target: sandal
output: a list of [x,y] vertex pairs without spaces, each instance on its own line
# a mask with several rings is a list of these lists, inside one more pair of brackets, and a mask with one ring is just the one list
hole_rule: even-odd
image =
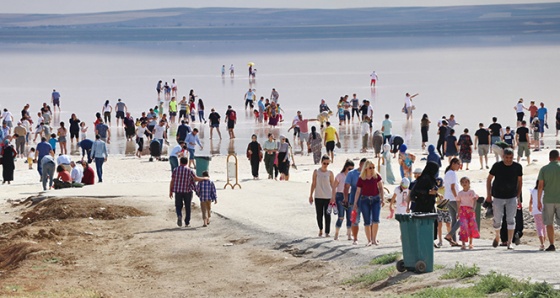
[[451,238],[444,237],[444,241],[445,240],[450,243],[451,246],[454,247],[458,246],[460,245]]
[[469,250],[473,250],[474,247],[471,243],[468,247]]
[[492,245],[494,248],[498,247],[499,242],[498,241],[497,239],[494,239]]

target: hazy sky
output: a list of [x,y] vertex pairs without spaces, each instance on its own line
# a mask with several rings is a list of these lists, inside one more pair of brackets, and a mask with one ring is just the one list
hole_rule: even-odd
[[203,1],[193,0],[0,0],[1,13],[45,13],[49,14],[56,13],[84,13],[114,11],[151,9],[177,7],[190,7],[194,8],[207,7],[244,7],[267,8],[330,8],[328,9],[363,7],[417,6],[438,6],[461,5],[504,4],[558,2],[547,0],[457,0],[452,1],[438,0],[286,0],[278,1],[256,0],[207,0]]

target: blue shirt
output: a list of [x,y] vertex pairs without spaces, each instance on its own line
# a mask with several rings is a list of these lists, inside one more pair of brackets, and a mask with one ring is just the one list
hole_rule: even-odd
[[359,169],[355,169],[349,172],[348,173],[345,182],[345,184],[349,184],[351,188],[350,191],[348,200],[350,205],[354,204],[354,200],[357,188],[357,184],[360,174],[360,173]]
[[60,99],[60,93],[56,91],[52,93],[52,98],[53,100],[57,100]]
[[538,117],[541,122],[544,122],[545,118],[545,116],[547,113],[547,108],[543,107],[538,109]]
[[100,140],[96,140],[93,144],[91,154],[93,158],[106,158],[107,156],[107,150],[105,142],[104,142]]
[[259,112],[261,112],[265,110],[265,106],[263,101],[258,101]]
[[55,138],[52,138],[48,140],[48,142],[50,145],[53,151],[54,149],[55,151],[56,145],[56,143],[59,141]]
[[187,134],[191,133],[191,129],[188,125],[184,124],[180,124],[182,125],[178,126],[176,134],[178,139],[178,140],[185,141]]
[[386,136],[391,135],[392,123],[392,121],[388,119],[385,119],[382,123],[383,130],[383,134]]
[[0,142],[2,142],[4,138],[4,134],[2,130],[0,130]]
[[197,144],[202,147],[202,146],[198,137],[198,135],[194,135],[191,133],[190,132],[187,136],[185,141],[188,149],[195,149],[195,145]]
[[46,142],[42,142],[38,144],[37,145],[36,149],[38,153],[38,161],[41,161],[44,156],[49,155],[51,150],[52,150],[52,146],[48,143]]
[[85,150],[89,150],[91,149],[93,145],[93,141],[88,139],[83,139],[85,140],[80,141],[78,145],[83,149]]

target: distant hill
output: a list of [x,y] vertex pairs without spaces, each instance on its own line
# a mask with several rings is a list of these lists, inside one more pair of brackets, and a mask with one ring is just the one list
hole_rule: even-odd
[[0,14],[0,42],[11,40],[74,40],[86,37],[96,40],[164,40],[266,39],[330,38],[402,36],[475,35],[516,35],[542,33],[547,34],[560,33],[560,3],[544,3],[540,4],[435,7],[385,8],[340,9],[284,9],[206,8],[199,9],[183,8],[83,14]]

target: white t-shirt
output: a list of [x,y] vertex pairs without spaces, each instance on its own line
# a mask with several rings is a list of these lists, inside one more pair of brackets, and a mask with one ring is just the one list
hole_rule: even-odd
[[405,106],[408,108],[412,106],[412,102],[410,96],[406,96],[405,99]]
[[370,130],[369,123],[368,123],[364,121],[362,122],[361,123],[361,133],[362,137],[366,135],[367,134],[369,134]]
[[83,168],[80,164],[76,164],[74,168],[72,168],[71,173],[71,177],[73,182],[76,182],[81,183],[83,176]]
[[136,136],[139,138],[143,138],[145,137],[145,133],[147,129],[148,128],[144,127],[140,126],[141,127],[138,127]]
[[106,105],[106,107],[104,104],[102,112],[104,113],[107,112],[111,112],[112,108],[110,105]]
[[[537,215],[542,214],[542,212],[538,210],[538,200],[536,199],[538,196],[538,189],[533,189],[531,190],[532,206],[532,215]],[[543,202],[544,191],[543,194],[540,199],[541,203]]]
[[394,193],[396,196],[396,200],[395,204],[396,208],[395,210],[395,214],[406,214],[407,206],[406,198],[408,197],[409,193],[409,189],[402,189],[402,191],[400,186],[397,186],[394,191]]
[[373,122],[373,108],[370,104],[368,107],[367,114],[367,115]]
[[173,157],[178,157],[178,154],[184,149],[179,145],[178,145],[174,147],[173,148],[169,153],[169,157],[175,156]]
[[523,103],[518,103],[516,106],[516,112],[518,113],[522,113],[525,107],[524,107]]
[[156,127],[155,125],[153,137],[155,139],[163,139],[164,133],[166,130],[165,124],[164,126],[157,125]]
[[338,193],[338,192],[342,193],[344,191],[344,187],[346,179],[347,174],[343,173],[339,173],[335,178],[336,181],[338,181],[338,184],[336,188],[336,192]]
[[3,112],[2,116],[2,120],[7,122],[11,122],[13,121],[13,117],[11,113],[12,112],[6,111],[8,112]]
[[453,194],[451,186],[453,184],[455,184],[456,195],[459,191],[459,182],[457,178],[456,172],[452,170],[450,170],[445,174],[444,181],[444,188],[445,186],[444,198],[449,200],[450,201],[456,201],[456,199],[454,195]]
[[377,72],[372,72],[372,74],[370,74],[371,79],[373,80],[377,80],[378,78],[377,74],[375,73]]

